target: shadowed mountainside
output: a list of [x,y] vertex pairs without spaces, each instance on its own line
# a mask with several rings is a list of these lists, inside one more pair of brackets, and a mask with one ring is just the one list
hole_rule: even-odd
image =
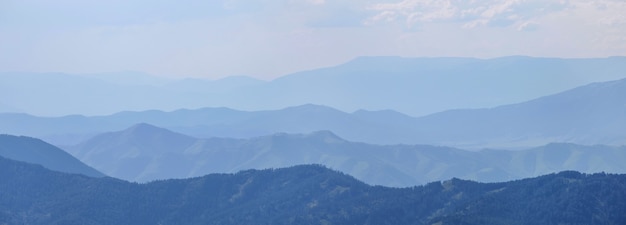
[[10,159],[31,163],[39,164],[51,170],[69,173],[81,174],[94,177],[103,177],[104,175],[98,171],[86,165],[63,150],[57,147],[35,138],[20,136],[4,135],[0,135],[0,156]]
[[216,174],[181,180],[170,180],[141,184],[131,183],[109,178],[93,178],[50,171],[40,166],[18,162],[0,157],[0,220],[10,224],[250,224],[526,224],[623,224],[626,220],[626,209],[625,198],[626,178],[622,175],[597,174],[587,175],[574,172],[566,172],[505,183],[484,184],[456,179],[409,188],[390,188],[369,186],[343,174],[318,166],[299,166],[283,169],[243,171],[235,174]]

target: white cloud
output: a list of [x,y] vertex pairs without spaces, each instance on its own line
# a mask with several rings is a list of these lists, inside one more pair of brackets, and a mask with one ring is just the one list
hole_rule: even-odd
[[486,25],[501,26],[520,25],[535,17],[561,10],[567,5],[567,2],[560,0],[483,0],[479,1],[453,0],[405,0],[395,3],[384,3],[371,5],[369,9],[379,13],[369,18],[368,24],[372,24],[380,21],[396,21],[404,17],[407,27],[415,26],[421,23],[436,22],[460,22],[462,27],[469,28]]
[[537,29],[539,25],[537,22],[530,21],[526,21],[518,25],[517,28],[518,31],[533,31]]

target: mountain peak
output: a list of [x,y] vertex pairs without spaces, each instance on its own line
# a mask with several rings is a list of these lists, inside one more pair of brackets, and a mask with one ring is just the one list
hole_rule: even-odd
[[165,131],[169,131],[169,130],[162,128],[146,123],[138,123],[126,129],[127,130],[129,130],[137,132],[143,132],[156,130]]
[[175,136],[179,139],[195,139],[185,135],[163,128],[159,127],[146,123],[138,123],[120,132],[124,135],[132,135],[138,137],[144,137],[142,138],[153,137]]
[[[105,133],[97,136],[81,144],[82,145],[99,146],[118,146],[114,148],[122,146],[149,151],[155,153],[180,149],[180,146],[188,146],[195,142],[196,138],[185,135],[146,123],[139,123],[121,131]],[[119,151],[119,149],[110,149],[112,150]]]

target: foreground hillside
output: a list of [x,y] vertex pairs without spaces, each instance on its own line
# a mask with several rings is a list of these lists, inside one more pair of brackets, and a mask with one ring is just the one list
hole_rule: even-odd
[[351,175],[369,184],[399,187],[413,186],[439,180],[446,180],[455,177],[485,182],[504,181],[532,177],[565,170],[573,170],[590,173],[603,171],[615,173],[626,173],[626,147],[596,146],[585,146],[570,144],[551,144],[539,147],[516,151],[496,150],[485,150],[475,152],[446,147],[423,145],[377,145],[347,141],[329,131],[322,131],[306,134],[286,134],[282,133],[247,139],[214,138],[204,139],[195,138],[147,124],[138,124],[121,131],[104,133],[75,146],[64,148],[76,157],[87,164],[111,176],[125,180],[143,182],[159,179],[195,177],[211,173],[230,173],[248,169],[261,169],[286,167],[303,164],[320,164]]
[[369,186],[343,174],[318,166],[299,166],[283,169],[241,171],[235,174],[217,174],[182,180],[168,180],[142,184],[130,183],[110,178],[93,178],[50,171],[40,166],[0,158],[0,220],[7,224],[227,224],[622,224],[626,223],[626,176],[601,174],[586,175],[575,172],[565,172],[535,178],[503,183],[484,184],[454,179],[448,181],[431,183],[427,185],[401,189]]

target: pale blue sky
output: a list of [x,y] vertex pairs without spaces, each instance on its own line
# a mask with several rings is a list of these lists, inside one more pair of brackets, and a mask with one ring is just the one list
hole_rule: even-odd
[[340,64],[358,56],[391,55],[414,57],[461,56],[487,58],[512,55],[523,55],[547,57],[602,57],[626,54],[626,0],[406,0],[402,1],[384,0],[186,0],[176,1],[154,0],[54,0],[0,0],[0,71],[90,73],[120,71],[140,71],[162,76],[219,78],[231,75],[246,75],[262,79],[270,79],[293,72]]

